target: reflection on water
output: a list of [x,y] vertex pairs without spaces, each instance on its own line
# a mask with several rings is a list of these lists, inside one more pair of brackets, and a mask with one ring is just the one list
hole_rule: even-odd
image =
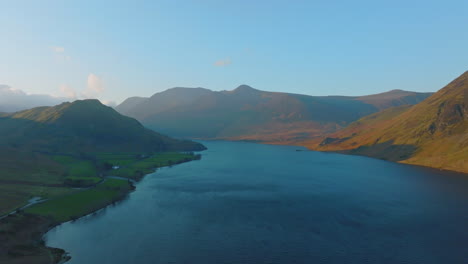
[[47,245],[66,249],[72,254],[72,263],[106,264],[135,263],[218,263],[390,263],[468,263],[468,227],[468,180],[466,176],[360,157],[316,152],[296,151],[297,147],[275,146],[228,142],[204,142],[210,150],[203,152],[202,160],[163,169],[144,178],[125,201],[74,222],[61,225],[47,234]]

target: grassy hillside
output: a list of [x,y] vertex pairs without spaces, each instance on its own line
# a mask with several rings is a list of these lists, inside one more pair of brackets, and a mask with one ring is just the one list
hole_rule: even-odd
[[[140,123],[134,119],[121,115],[111,108],[103,105],[98,100],[84,100],[71,103],[65,103],[52,107],[41,107],[10,114],[3,114],[0,118],[0,185],[0,215],[26,203],[29,198],[36,196],[50,198],[70,192],[66,187],[82,187],[96,184],[101,181],[102,174],[113,165],[124,166],[114,156],[119,153],[127,157],[127,163],[132,163],[145,157],[150,157],[156,153],[166,153],[170,151],[184,151],[201,150],[205,147],[198,143],[173,139],[145,128]],[[148,167],[156,167],[160,165],[153,162],[148,162]],[[120,176],[134,177],[133,174],[120,173]],[[174,163],[178,158],[172,158]]]
[[144,127],[135,119],[124,116],[94,100],[83,100],[51,107],[41,107],[0,116],[0,194],[0,263],[60,263],[64,250],[46,248],[41,241],[43,233],[58,223],[75,219],[100,209],[124,197],[133,189],[132,180],[136,180],[160,167],[200,159],[200,156],[187,151],[205,149],[203,145],[190,141],[177,140],[157,133]]
[[415,106],[394,108],[363,118],[340,131],[331,134],[326,137],[303,142],[308,147],[315,150],[328,151],[341,151],[347,153],[371,156],[406,163],[464,172],[468,172],[468,72],[466,72],[435,94]]
[[203,146],[197,143],[172,139],[145,128],[135,119],[121,115],[111,108],[103,105],[97,100],[84,100],[71,103],[65,103],[52,107],[40,107],[10,114],[5,114],[0,117],[0,146],[5,146],[47,152],[83,153],[105,151],[147,151],[151,152],[160,151],[193,150],[202,150]]
[[179,137],[190,138],[245,140],[253,140],[265,142],[285,142],[312,137],[335,131],[364,116],[392,106],[411,104],[417,103],[428,97],[429,93],[417,93],[398,90],[392,91],[382,94],[360,97],[328,96],[319,97],[294,94],[260,91],[246,85],[242,85],[232,91],[215,92],[201,88],[175,88],[156,94],[149,98],[130,98],[116,108],[121,113],[134,117],[148,127],[161,132]]
[[[100,209],[125,197],[134,187],[128,179],[140,179],[144,173],[152,172],[157,168],[197,159],[201,157],[192,153],[155,153],[151,155],[134,153],[122,153],[108,152],[99,153],[92,159],[87,159],[61,155],[49,155],[27,152],[18,153],[16,149],[10,149],[10,159],[0,159],[0,263],[59,263],[64,256],[64,250],[46,248],[41,240],[44,233],[58,223],[76,219]],[[84,188],[78,189],[68,185],[67,181],[70,177],[84,179],[99,179]],[[17,211],[13,214],[3,217],[2,215],[25,205],[28,199],[39,196],[43,201]],[[109,166],[99,166],[102,164],[107,164],[119,167],[113,169]],[[71,174],[81,176],[67,176]]]

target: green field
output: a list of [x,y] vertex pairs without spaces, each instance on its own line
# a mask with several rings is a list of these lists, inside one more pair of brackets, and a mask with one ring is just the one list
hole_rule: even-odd
[[[82,215],[89,211],[103,206],[111,201],[118,192],[104,188],[115,181],[108,179],[102,185],[103,177],[98,175],[118,176],[137,180],[146,174],[153,172],[158,167],[168,166],[200,158],[192,153],[179,153],[175,152],[150,154],[144,153],[112,153],[106,152],[89,154],[85,157],[75,156],[63,154],[59,155],[50,155],[26,152],[8,151],[0,152],[0,176],[0,216],[23,206],[33,197],[38,197],[50,199],[52,204],[58,203],[64,199],[63,203],[69,204],[69,199],[85,199],[80,204],[59,210],[60,206],[56,207],[56,213],[49,212],[60,221]],[[91,187],[97,185],[97,187],[83,194],[70,187]],[[112,166],[119,166],[119,169],[112,169]],[[37,209],[29,209],[30,212],[36,212]]]
[[98,174],[96,166],[93,161],[89,160],[80,159],[75,157],[62,155],[53,155],[53,160],[61,164],[67,168],[66,175],[72,177],[92,177]]
[[32,197],[38,197],[50,198],[73,192],[75,190],[62,186],[64,173],[66,169],[62,166],[45,155],[31,152],[21,151],[14,149],[0,148],[0,216],[25,205]]
[[[200,156],[189,153],[183,153],[171,152],[169,153],[159,153],[151,155],[147,157],[137,157],[137,156],[122,158],[123,163],[116,162],[115,165],[119,165],[121,166],[117,169],[107,172],[108,175],[131,178],[132,179],[138,179],[147,174],[153,172],[155,168],[174,165],[179,163],[186,162],[192,160],[199,159]],[[111,160],[106,160],[107,162],[111,162]],[[114,162],[118,160],[114,160]]]
[[47,199],[54,198],[69,194],[76,192],[76,190],[70,188],[60,187],[48,187],[31,185],[21,184],[23,185],[15,184],[0,184],[0,199],[3,203],[0,203],[0,215],[8,213],[14,210],[27,204],[28,200],[33,197],[41,197]]
[[144,154],[138,153],[110,153],[103,152],[95,154],[95,155],[97,159],[98,160],[102,162],[107,162],[113,165],[114,166],[124,166],[128,165],[145,156]]
[[90,213],[101,208],[106,205],[111,203],[119,199],[124,195],[132,188],[128,181],[116,179],[107,179],[105,182],[92,189],[82,191],[38,204],[30,207],[25,210],[28,213],[36,214],[40,215],[53,217],[56,221],[61,222],[75,219],[79,217]]
[[104,179],[97,177],[82,177],[70,176],[65,178],[65,183],[67,186],[76,187],[82,187],[80,188],[93,186],[95,185],[102,181]]
[[[68,176],[64,179],[72,181],[80,182],[84,185],[97,185],[94,188],[80,191],[67,195],[62,196],[33,206],[26,209],[26,212],[51,217],[57,221],[61,222],[74,219],[92,212],[119,199],[133,188],[127,180],[114,179],[108,178],[101,184],[102,178],[98,177],[80,176]],[[87,172],[98,171],[98,167],[105,163],[114,166],[119,166],[119,169],[111,169],[103,172],[110,176],[118,176],[133,179],[137,179],[159,167],[168,166],[200,158],[200,156],[192,153],[183,153],[172,152],[168,153],[158,153],[150,155],[131,153],[102,153],[96,154],[95,162],[78,160],[76,158],[67,156],[54,156],[54,160],[67,167],[69,171],[74,171]],[[90,164],[97,164],[95,168],[89,169]],[[86,184],[82,183],[86,180]]]

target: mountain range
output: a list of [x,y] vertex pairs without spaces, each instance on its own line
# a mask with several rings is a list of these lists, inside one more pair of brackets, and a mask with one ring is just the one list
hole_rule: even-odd
[[312,96],[297,94],[261,91],[246,85],[242,85],[231,91],[213,91],[202,88],[174,88],[155,94],[149,98],[141,97],[130,97],[115,108],[120,113],[135,118],[148,128],[177,137],[185,138],[247,140],[264,142],[287,143],[319,136],[336,131],[365,116],[390,107],[419,103],[431,95],[431,93],[422,93],[394,90],[384,93],[365,96]]
[[300,143],[314,150],[325,151],[337,151],[342,153],[363,155],[406,163],[426,166],[468,173],[468,73],[467,71],[445,87],[419,104],[412,106],[402,106],[385,110],[363,118],[353,123],[341,130],[323,137],[302,142]]
[[468,173],[468,73],[466,72],[436,93],[420,93],[398,90],[368,96],[314,96],[286,93],[260,91],[244,84],[231,91],[213,91],[202,88],[173,88],[149,97],[130,97],[114,109],[103,105],[97,100],[82,100],[50,107],[38,107],[13,113],[0,113],[0,147],[12,149],[22,149],[54,153],[114,151],[135,152],[149,152],[204,149],[203,145],[187,140],[178,140],[162,135],[166,134],[180,138],[246,140],[268,143],[302,145],[314,150],[363,155],[389,160]]
[[121,115],[110,107],[103,105],[97,100],[79,100],[71,103],[67,102],[53,107],[39,107],[13,113],[0,114],[0,146],[35,151],[55,153],[67,153],[108,151],[129,152],[149,152],[191,150],[201,150],[205,148],[200,144],[190,141],[177,140],[160,134],[144,127],[135,119]]

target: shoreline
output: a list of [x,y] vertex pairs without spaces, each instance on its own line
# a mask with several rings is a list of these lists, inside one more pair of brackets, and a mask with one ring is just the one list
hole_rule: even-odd
[[222,141],[237,142],[257,144],[271,145],[282,146],[292,146],[300,148],[306,148],[300,151],[314,151],[324,153],[332,153],[336,154],[357,156],[366,157],[379,160],[400,164],[408,165],[413,166],[440,171],[448,173],[455,173],[464,175],[468,176],[468,171],[460,170],[456,170],[436,167],[406,162],[404,161],[406,160],[398,161],[388,159],[380,158],[376,156],[362,154],[356,153],[350,153],[350,150],[318,150],[305,146],[307,145],[300,144],[300,141],[266,141],[258,140],[238,139],[240,140],[230,139],[215,138],[213,139],[197,139],[195,140],[208,141]]
[[405,162],[405,160],[400,161],[396,161],[388,159],[381,158],[374,156],[361,154],[353,153],[348,153],[348,152],[344,150],[330,151],[325,151],[310,149],[306,147],[308,151],[314,151],[324,153],[329,153],[345,155],[352,156],[356,156],[365,157],[369,158],[388,162],[396,164],[406,165],[413,166],[426,169],[438,171],[448,173],[460,174],[463,175],[468,176],[468,171],[457,170],[453,170],[442,168],[418,164],[413,163]]
[[[10,237],[5,240],[5,246],[10,245],[2,250],[4,254],[0,254],[0,263],[41,263],[63,264],[69,261],[73,257],[65,249],[50,247],[46,245],[45,236],[48,232],[64,223],[71,222],[93,214],[110,206],[126,199],[130,193],[136,190],[136,184],[148,175],[154,173],[160,168],[168,167],[200,159],[202,155],[196,154],[189,160],[184,159],[168,165],[156,166],[145,171],[146,173],[137,177],[130,175],[127,177],[113,176],[109,175],[100,183],[103,183],[110,179],[118,180],[122,181],[126,180],[129,184],[116,191],[115,196],[101,204],[95,204],[95,208],[67,219],[56,219],[51,216],[34,213],[22,210],[23,206],[5,215],[0,219],[0,223],[7,226],[13,224],[21,228],[6,232]],[[99,184],[83,191],[94,190],[98,191]],[[35,204],[28,202],[27,207],[37,204],[37,200]],[[42,202],[47,200],[38,200]],[[21,243],[16,242],[21,240]]]
[[135,180],[133,179],[116,176],[106,176],[112,179],[128,180],[130,184],[131,188],[122,195],[115,200],[93,211],[86,214],[80,216],[75,219],[66,221],[64,222],[60,222],[52,226],[46,231],[41,234],[41,240],[38,242],[42,244],[50,251],[55,250],[59,250],[63,251],[58,262],[54,262],[54,264],[63,264],[69,261],[72,257],[69,252],[65,251],[65,249],[57,248],[50,247],[46,246],[45,236],[48,232],[57,227],[65,223],[73,222],[82,218],[93,214],[106,208],[115,203],[123,201],[127,198],[129,194],[136,190],[136,186],[134,184],[138,183],[148,175],[155,173],[157,169],[169,167],[176,165],[193,161],[198,159],[192,159],[194,160],[185,161],[172,165],[163,166],[159,167],[155,167],[152,172],[150,172]]
[[[63,251],[58,262],[52,262],[55,264],[63,264],[69,261],[72,257],[69,252],[68,252],[64,249],[60,248],[56,248],[50,247],[46,245],[45,236],[48,232],[57,227],[65,223],[72,222],[76,221],[82,218],[93,214],[106,208],[115,203],[122,201],[132,192],[137,188],[132,184],[132,188],[114,200],[93,211],[90,212],[83,215],[78,216],[76,219],[64,221],[65,222],[59,222],[54,224],[48,229],[44,232],[41,234],[41,238],[39,242],[39,243],[44,245],[45,246],[47,250],[51,251],[55,250],[59,250]],[[53,252],[49,252],[52,254],[53,256]]]
[[[227,141],[240,142],[244,142],[258,144],[274,145],[287,146],[293,146],[307,149],[304,151],[314,151],[324,153],[331,153],[344,155],[348,155],[366,157],[379,160],[400,164],[408,165],[413,166],[440,171],[448,173],[453,173],[462,174],[468,176],[468,171],[442,168],[418,164],[415,163],[405,162],[405,160],[399,161],[392,160],[388,159],[380,158],[376,156],[362,154],[356,153],[350,153],[350,150],[318,150],[305,146],[307,145],[295,144],[298,142],[286,142],[254,141],[242,140],[238,141],[234,140],[229,140]],[[206,139],[205,139],[207,141],[211,141]]]

